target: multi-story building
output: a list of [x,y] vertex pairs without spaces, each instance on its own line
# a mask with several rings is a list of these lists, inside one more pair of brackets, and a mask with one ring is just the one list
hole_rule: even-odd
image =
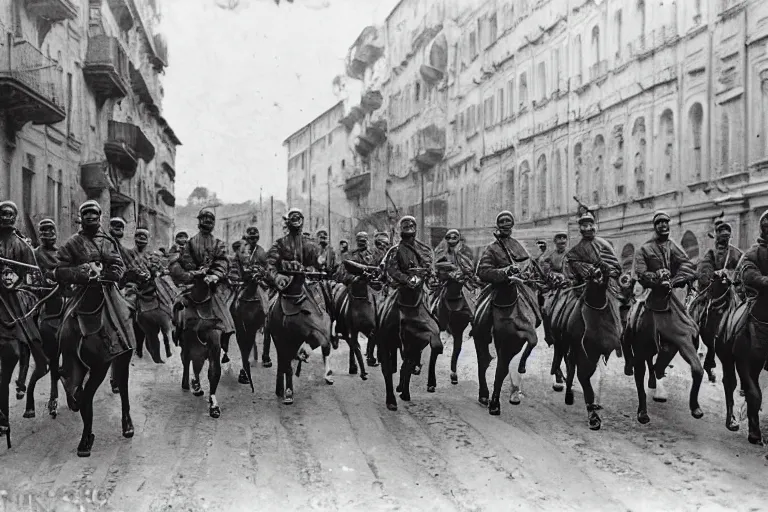
[[515,212],[517,236],[533,249],[533,242],[567,228],[575,238],[578,201],[596,211],[601,235],[609,238],[629,266],[636,247],[650,237],[652,212],[663,209],[672,217],[672,235],[694,258],[709,244],[714,218],[720,215],[734,226],[734,239],[744,248],[755,238],[758,217],[768,204],[768,2],[757,0],[692,0],[680,3],[657,0],[526,0],[519,1],[401,0],[380,27],[366,27],[351,47],[347,60],[347,76],[360,81],[364,93],[359,105],[349,101],[342,119],[360,164],[347,172],[344,188],[355,228],[388,229],[399,215],[411,213],[421,221],[423,239],[436,242],[448,227],[459,227],[476,251],[490,241],[496,212],[504,208]]
[[321,114],[306,125],[288,137],[283,144],[287,150],[288,168],[287,206],[301,208],[305,216],[305,230],[312,233],[322,227],[329,229],[332,240],[348,237],[354,226],[350,225],[350,215],[349,206],[344,193],[344,177],[355,164],[355,158],[348,144],[347,130],[341,121],[344,116],[344,101],[339,101],[332,107]]
[[103,207],[105,224],[111,216],[123,216],[128,223],[127,242],[131,244],[134,228],[140,225],[150,228],[153,246],[169,245],[174,212],[175,152],[180,142],[162,115],[163,90],[159,78],[168,63],[167,42],[154,28],[160,14],[157,0],[0,0],[0,123],[2,127],[0,197],[13,199],[19,206],[24,229],[30,231],[43,216],[56,219],[62,239],[78,230],[78,205],[88,198],[97,199]]

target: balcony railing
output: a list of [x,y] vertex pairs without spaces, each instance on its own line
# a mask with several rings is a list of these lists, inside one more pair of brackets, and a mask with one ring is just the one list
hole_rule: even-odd
[[147,162],[151,161],[155,155],[155,148],[138,126],[128,123],[124,123],[110,120],[108,126],[108,138],[103,147],[108,161],[116,167],[127,179],[134,176],[140,158]]
[[364,135],[357,136],[355,143],[355,151],[359,154],[364,157],[368,157],[373,150],[377,147],[375,142]]
[[86,81],[94,92],[98,100],[102,102],[108,98],[117,99],[125,97],[128,93],[130,80],[129,73],[129,60],[120,43],[116,38],[104,35],[90,37],[83,70],[84,76]]
[[27,11],[31,14],[35,16],[44,18],[52,22],[57,22],[69,19],[73,19],[77,18],[78,10],[75,4],[70,0],[26,0]]
[[347,197],[349,199],[369,194],[371,187],[371,174],[369,170],[351,175],[345,181],[344,189]]
[[107,0],[107,2],[114,15],[115,19],[122,30],[127,31],[133,27],[135,21],[133,12],[128,0]]
[[138,69],[131,62],[130,67],[130,75],[134,93],[139,97],[142,102],[146,104],[150,111],[157,114],[160,110],[162,95],[162,89],[157,72],[152,68],[148,66],[142,66]]
[[0,48],[0,110],[4,111],[16,128],[20,128],[29,121],[38,124],[54,124],[65,119],[66,114],[63,90],[63,74],[57,63],[46,57],[30,43],[14,41],[13,36],[9,34],[5,47]]
[[440,128],[432,124],[418,131],[418,143],[413,160],[417,162],[422,168],[431,168],[444,158],[446,147],[446,134],[445,129]]
[[383,54],[383,42],[380,37],[379,31],[376,27],[370,26],[365,28],[350,49],[347,58],[347,75],[356,79],[362,79],[365,72],[366,68],[374,64]]
[[380,91],[376,90],[368,91],[362,96],[361,101],[361,107],[368,112],[374,111],[378,109],[382,106],[383,101],[383,97]]

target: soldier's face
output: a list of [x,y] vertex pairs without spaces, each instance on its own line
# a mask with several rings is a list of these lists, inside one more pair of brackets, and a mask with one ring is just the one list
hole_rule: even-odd
[[731,232],[726,229],[722,229],[717,231],[716,238],[716,245],[728,246],[731,236]]
[[768,217],[765,217],[760,223],[761,238],[765,239],[763,240],[768,240]]
[[318,243],[323,246],[327,246],[328,242],[328,234],[324,232],[322,232],[318,234]]
[[84,229],[89,230],[94,230],[98,229],[100,223],[101,217],[97,211],[93,210],[87,210],[81,214],[81,224]]
[[[110,224],[110,233],[114,238],[118,239],[122,239],[124,235],[124,227],[122,223],[114,222]],[[83,218],[83,223],[85,226],[85,215]]]
[[363,250],[367,249],[368,242],[366,238],[361,237],[356,239],[357,248],[361,250]]
[[136,247],[141,249],[145,248],[148,244],[148,237],[146,234],[142,233],[137,233],[135,236],[135,243]]
[[449,247],[455,247],[459,242],[459,235],[453,233],[451,234],[446,236],[446,241]]
[[563,237],[557,237],[555,241],[555,245],[558,250],[558,251],[562,251],[566,248],[567,244],[567,238]]
[[596,228],[594,222],[588,220],[580,223],[579,228],[582,237],[588,240],[594,239],[596,231]]
[[346,242],[341,242],[340,244],[340,248],[341,252],[347,252],[349,247],[348,243]]
[[507,216],[503,216],[497,223],[497,227],[501,235],[506,236],[510,236],[514,225],[513,219]]
[[51,248],[56,243],[57,239],[57,234],[55,228],[52,226],[45,226],[40,229],[39,236],[43,246],[47,248]]
[[294,212],[289,215],[288,220],[288,227],[292,230],[296,231],[301,229],[304,223],[304,219],[302,213]]
[[212,232],[215,226],[215,219],[212,215],[208,214],[203,214],[199,219],[199,229],[204,232],[208,233]]
[[414,236],[416,233],[416,224],[413,220],[407,219],[401,223],[401,235],[406,236]]
[[385,250],[389,247],[389,243],[388,239],[382,238],[378,238],[375,242],[376,247],[381,250]]
[[260,238],[259,230],[255,229],[247,229],[246,234],[246,239],[248,243],[252,246],[255,246],[258,242]]
[[2,272],[0,279],[2,280],[2,285],[7,289],[11,289],[15,286],[19,279],[19,277],[10,267],[5,267]]
[[185,235],[181,235],[176,237],[176,242],[180,247],[184,247],[188,241],[188,237]]
[[657,221],[654,225],[655,230],[658,235],[663,237],[668,236],[670,231],[669,228],[669,221],[663,219]]
[[546,244],[539,244],[538,247],[540,251],[542,254],[546,251],[547,247]]
[[17,215],[15,211],[11,206],[5,206],[0,209],[0,227],[6,228],[10,228],[14,226],[16,222]]

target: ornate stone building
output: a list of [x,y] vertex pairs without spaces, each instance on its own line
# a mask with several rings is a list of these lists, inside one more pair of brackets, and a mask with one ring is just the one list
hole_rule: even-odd
[[106,223],[111,215],[122,215],[128,222],[127,238],[129,244],[137,224],[150,228],[153,246],[170,245],[174,208],[175,154],[179,141],[162,114],[163,91],[160,78],[168,62],[167,42],[154,28],[160,16],[158,0],[0,0],[0,123],[2,127],[0,196],[14,200],[22,210],[23,228],[28,231],[44,216],[56,219],[62,239],[77,230],[77,206],[87,198],[98,199],[104,209]]
[[[672,217],[672,235],[695,258],[709,244],[714,218],[720,215],[734,226],[734,239],[744,248],[756,237],[758,216],[768,205],[768,2],[757,0],[538,0],[507,1],[401,0],[381,27],[366,29],[351,48],[347,61],[347,74],[384,98],[381,108],[373,113],[347,108],[347,129],[360,147],[369,185],[362,193],[347,194],[356,220],[362,225],[387,225],[397,214],[414,213],[436,241],[447,227],[461,227],[470,245],[478,249],[490,241],[495,212],[504,207],[515,212],[517,235],[529,244],[567,228],[575,238],[577,199],[595,210],[601,235],[609,238],[629,265],[635,247],[650,237],[652,212],[664,208]],[[370,125],[377,120],[386,130],[375,145],[365,145]]]

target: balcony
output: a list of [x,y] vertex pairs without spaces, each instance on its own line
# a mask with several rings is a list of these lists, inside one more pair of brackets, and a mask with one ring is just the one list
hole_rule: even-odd
[[446,74],[448,61],[448,57],[447,40],[445,34],[440,34],[431,42],[428,52],[428,64],[424,64],[420,66],[420,74],[427,83],[434,84],[442,80]]
[[117,22],[121,30],[126,32],[132,28],[135,21],[133,12],[129,4],[129,0],[107,0],[108,5],[112,11]]
[[148,108],[154,114],[159,114],[162,94],[158,74],[154,69],[144,66],[137,68],[130,62],[130,75],[133,91]]
[[371,26],[365,28],[350,49],[347,58],[347,74],[352,78],[362,80],[366,69],[374,64],[383,54],[383,41],[380,40],[378,28]]
[[423,169],[427,169],[433,167],[444,158],[446,146],[446,134],[445,129],[439,128],[436,125],[432,124],[418,131],[418,143],[413,160]]
[[359,154],[364,157],[368,157],[373,150],[374,150],[376,146],[375,142],[364,135],[357,136],[355,143],[355,151]]
[[163,172],[165,172],[171,182],[175,182],[175,178],[176,174],[174,167],[167,161],[163,161],[161,165]]
[[28,122],[36,124],[53,124],[63,121],[66,116],[62,83],[62,71],[55,62],[45,56],[36,48],[27,42],[15,42],[9,33],[6,45],[0,52],[0,109],[8,116],[11,132],[19,129]]
[[372,123],[366,128],[365,137],[372,142],[378,147],[386,141],[387,137],[387,121],[383,119]]
[[120,99],[127,96],[129,88],[129,62],[127,56],[120,43],[116,38],[104,35],[90,37],[83,70],[84,77],[89,86],[93,91],[98,101],[102,104],[107,99]]
[[106,165],[103,161],[88,163],[80,165],[81,174],[80,179],[81,188],[86,192],[89,197],[98,197],[102,190],[113,188],[111,181],[107,173]]
[[167,67],[169,62],[168,55],[168,46],[167,42],[165,38],[162,34],[156,34],[153,39],[154,39],[154,44],[156,51],[156,66],[160,68]]
[[348,199],[350,199],[366,195],[371,191],[371,175],[370,171],[366,171],[351,176],[346,179],[344,187],[345,193]]
[[124,177],[129,179],[133,177],[137,168],[139,157],[148,163],[155,157],[155,148],[138,126],[128,123],[124,123],[110,120],[108,127],[108,138],[104,145],[104,149],[108,162],[116,167]]
[[64,20],[77,18],[78,12],[76,5],[70,0],[27,0],[26,3],[27,10],[32,16],[44,18],[50,22],[59,22]]
[[358,121],[359,122],[364,118],[366,114],[364,110],[359,106],[355,106],[351,108],[349,113],[339,121],[342,124],[350,131]]
[[361,106],[365,111],[369,113],[378,109],[382,106],[383,98],[381,92],[377,91],[368,91],[362,96],[361,101]]
[[173,192],[162,186],[157,193],[161,200],[167,205],[171,207],[175,207],[175,197]]

